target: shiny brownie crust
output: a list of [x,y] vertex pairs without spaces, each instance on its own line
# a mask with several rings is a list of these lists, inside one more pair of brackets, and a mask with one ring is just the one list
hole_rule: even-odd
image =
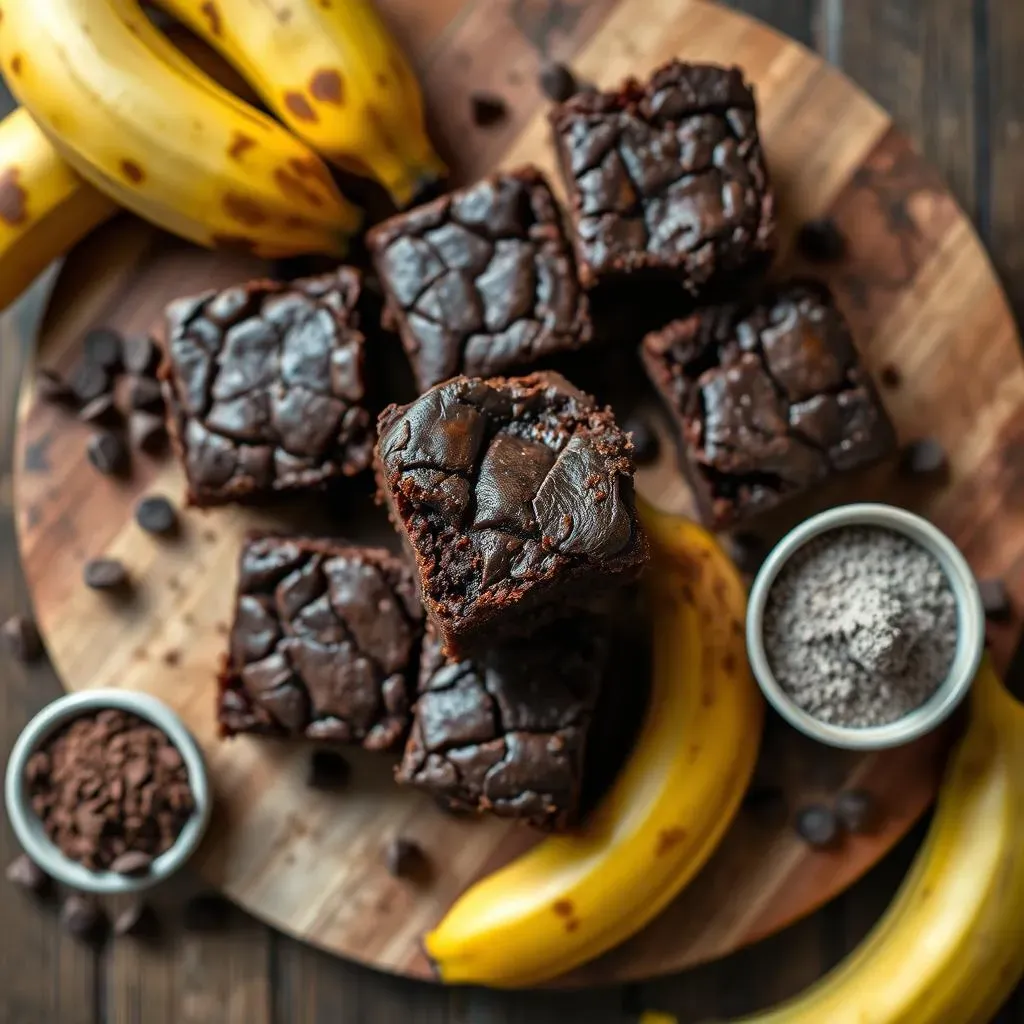
[[413,575],[403,561],[385,551],[323,541],[252,535],[247,541],[240,556],[237,599],[226,667],[219,681],[218,718],[223,734],[251,733],[353,743],[375,750],[395,749],[406,735],[422,631],[422,612]]
[[363,369],[365,340],[358,328],[359,274],[354,269],[344,268],[326,275],[289,282],[259,281],[177,300],[167,307],[163,330],[156,332],[164,350],[161,370],[171,431],[186,473],[190,504],[213,505],[323,484],[336,477],[353,475],[369,467],[373,440],[371,416],[363,406],[365,387]]

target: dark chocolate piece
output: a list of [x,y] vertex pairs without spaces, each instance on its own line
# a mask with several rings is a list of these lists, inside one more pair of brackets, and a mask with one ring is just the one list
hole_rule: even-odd
[[107,327],[101,327],[88,331],[83,340],[83,356],[87,362],[100,366],[112,372],[117,372],[122,365],[123,351],[123,340],[121,335],[117,330]]
[[832,810],[822,804],[810,804],[799,811],[795,824],[796,831],[805,842],[812,847],[822,849],[834,846],[839,834],[838,822]]
[[554,102],[559,103],[565,102],[577,92],[577,83],[572,71],[565,64],[558,62],[547,62],[543,68],[539,77],[540,87],[545,96]]
[[471,114],[474,124],[481,127],[490,127],[502,122],[508,117],[508,106],[503,98],[492,93],[475,92],[470,95]]
[[159,932],[159,922],[150,904],[142,900],[137,899],[127,906],[116,918],[113,927],[114,934],[121,937],[151,938]]
[[841,791],[836,800],[835,811],[836,818],[843,829],[852,834],[864,834],[873,832],[879,824],[879,818],[877,802],[873,795],[863,789]]
[[154,376],[160,361],[160,351],[155,341],[149,335],[137,335],[126,338],[123,345],[123,360],[124,368],[128,373],[138,376]]
[[1012,617],[1012,605],[1008,591],[1004,581],[999,578],[978,579],[978,586],[986,619],[996,622],[1006,622]]
[[948,470],[948,457],[944,446],[936,438],[925,438],[909,442],[900,453],[900,469],[909,476],[944,476]]
[[122,417],[111,392],[99,396],[81,407],[78,414],[79,418],[84,422],[95,425],[110,425],[118,422]]
[[26,616],[16,615],[6,620],[0,630],[4,645],[11,655],[21,662],[27,663],[37,660],[43,654],[43,647],[42,640],[35,622]]
[[175,532],[178,524],[177,513],[173,505],[166,497],[158,495],[144,497],[136,506],[135,518],[138,525],[147,532],[160,535],[169,535]]
[[81,894],[73,893],[67,897],[62,905],[60,919],[67,932],[75,938],[85,942],[98,941],[101,937],[107,922],[105,913],[93,897]]
[[74,369],[69,379],[69,384],[80,405],[85,405],[97,398],[112,391],[113,382],[110,372],[104,366],[91,362],[82,360]]
[[6,878],[9,882],[30,893],[37,896],[43,895],[49,888],[51,881],[48,875],[27,854],[21,853],[7,867],[5,873]]
[[351,778],[351,765],[339,752],[327,749],[314,750],[311,756],[308,777],[308,784],[312,789],[333,790],[345,787]]
[[845,257],[847,249],[846,239],[833,218],[823,217],[805,222],[800,228],[797,235],[797,248],[809,260],[822,263],[837,262]]
[[426,857],[422,848],[414,841],[400,837],[396,837],[387,844],[384,851],[384,862],[389,874],[396,878],[415,878],[423,872],[426,865]]
[[163,390],[158,380],[151,377],[134,376],[129,379],[127,394],[129,406],[134,410],[162,408],[164,400]]
[[152,454],[158,454],[164,450],[168,441],[168,435],[165,421],[162,416],[143,410],[137,410],[132,412],[129,420],[128,431],[131,444],[135,449]]
[[128,449],[121,437],[115,433],[105,430],[96,432],[90,437],[86,448],[87,456],[90,462],[97,470],[105,475],[121,475],[127,471],[130,461]]
[[625,432],[630,435],[633,445],[633,454],[634,462],[638,465],[647,465],[656,461],[660,451],[660,442],[657,433],[646,415],[637,414],[629,418],[624,425]]
[[92,589],[109,591],[121,589],[127,586],[128,580],[128,573],[123,563],[117,559],[109,558],[98,558],[87,561],[83,571],[83,578],[86,585]]

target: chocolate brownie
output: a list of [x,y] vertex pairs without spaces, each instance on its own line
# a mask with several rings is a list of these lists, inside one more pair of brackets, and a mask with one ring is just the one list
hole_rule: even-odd
[[581,606],[595,607],[638,575],[648,556],[634,501],[632,445],[611,414],[556,373],[544,372],[518,378],[482,380],[459,377],[437,386],[406,407],[390,406],[380,417],[376,464],[380,490],[395,524],[415,558],[425,605],[448,657],[459,657],[490,647],[509,636],[529,634],[537,626]]
[[223,734],[252,733],[357,743],[372,750],[393,749],[405,737],[423,621],[414,577],[403,561],[383,550],[348,546],[333,542],[254,535],[246,541],[240,560],[238,593],[227,664],[220,680],[218,717]]
[[329,274],[286,283],[259,281],[177,300],[167,307],[164,330],[158,332],[164,350],[161,370],[171,431],[185,468],[190,504],[211,505],[321,484],[333,478],[357,474],[370,464],[373,440],[371,416],[364,407],[364,338],[358,327],[359,274],[345,266]]
[[795,281],[777,288],[751,307],[710,307],[646,336],[641,352],[649,375],[677,421],[683,442],[684,464],[705,522],[716,528],[733,526],[840,472],[871,464],[893,451],[894,431],[869,377],[858,358],[848,326],[824,285]]
[[458,374],[487,377],[580,347],[590,339],[591,329],[572,254],[553,195],[539,170],[529,167],[501,173],[384,222],[367,235],[386,298],[385,326],[398,329],[421,391]]
[[398,782],[424,788],[452,810],[490,813],[524,820],[538,827],[559,830],[574,823],[579,805],[586,736],[598,695],[607,649],[601,624],[586,618],[548,626],[526,643],[493,650],[477,659],[448,664],[431,630],[425,639],[411,735],[396,775]]
[[589,289],[602,279],[641,272],[669,275],[695,294],[741,271],[766,267],[773,249],[774,202],[757,125],[754,93],[739,69],[672,61],[656,71],[645,84],[629,78],[616,92],[582,92],[553,109],[549,115],[563,175],[570,198],[581,282]]

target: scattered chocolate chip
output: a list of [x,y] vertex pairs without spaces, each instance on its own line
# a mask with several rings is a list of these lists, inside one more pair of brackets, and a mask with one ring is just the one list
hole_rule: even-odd
[[930,476],[943,474],[948,468],[948,459],[946,451],[940,442],[933,438],[924,438],[909,443],[903,449],[900,458],[900,468],[905,474],[913,476],[925,475]]
[[78,414],[80,419],[84,422],[96,425],[112,425],[120,420],[121,414],[117,407],[112,394],[108,393],[99,396],[81,407]]
[[136,410],[130,415],[128,432],[131,444],[135,449],[152,454],[157,454],[165,448],[168,440],[166,424],[162,416],[142,410]]
[[105,915],[96,901],[86,895],[72,894],[65,899],[61,911],[61,923],[70,935],[84,941],[91,941],[100,937],[105,923]]
[[122,875],[134,877],[147,874],[151,868],[153,857],[144,851],[136,850],[129,850],[117,857],[109,864],[109,870]]
[[26,891],[36,895],[41,895],[49,888],[50,882],[49,876],[27,855],[23,853],[14,859],[8,866],[5,873],[8,881]]
[[232,911],[231,903],[219,893],[201,893],[189,899],[185,905],[183,923],[186,930],[192,932],[211,932],[223,929],[229,921]]
[[133,375],[150,377],[154,375],[160,362],[160,354],[157,346],[153,339],[145,335],[139,335],[126,338],[123,345],[123,361],[125,370]]
[[151,377],[139,376],[132,376],[129,381],[127,391],[127,397],[130,408],[138,410],[162,407],[164,398],[160,382]]
[[573,96],[577,91],[576,80],[571,70],[565,65],[559,62],[550,62],[542,69],[539,79],[542,92],[551,100],[556,103],[561,103]]
[[499,123],[506,119],[508,115],[508,108],[506,103],[501,97],[491,93],[479,92],[474,92],[470,97],[472,119],[475,125],[482,127],[489,127]]
[[733,560],[741,572],[750,575],[756,574],[767,556],[770,549],[768,544],[761,538],[753,533],[745,532],[740,532],[732,535],[730,539],[730,549]]
[[129,455],[127,447],[121,437],[109,431],[99,431],[91,436],[87,444],[87,456],[91,464],[100,472],[106,475],[119,475],[125,472],[129,464]]
[[840,260],[845,256],[847,249],[846,239],[833,218],[823,217],[805,222],[798,231],[797,240],[798,249],[807,259],[817,262],[834,262]]
[[124,588],[127,584],[128,578],[127,570],[121,561],[111,558],[99,558],[88,561],[84,567],[83,576],[85,584],[92,589],[99,590],[112,590]]
[[817,848],[826,848],[830,846],[836,841],[838,834],[838,824],[835,813],[826,806],[819,804],[811,804],[800,810],[797,816],[795,826],[797,832],[803,840],[811,846]]
[[43,652],[43,645],[38,629],[32,619],[20,615],[15,615],[5,621],[0,631],[6,648],[13,657],[22,662],[30,662],[39,658]]
[[627,420],[624,427],[625,431],[631,435],[634,448],[633,457],[637,465],[648,465],[657,459],[660,449],[660,441],[647,416],[635,415]]
[[118,370],[122,364],[123,352],[123,339],[121,333],[112,328],[102,327],[88,331],[83,340],[83,356],[87,362],[112,371]]
[[421,874],[426,864],[426,857],[421,847],[413,841],[404,838],[396,837],[389,842],[384,851],[384,860],[387,871],[395,878],[411,878]]
[[776,827],[781,826],[787,819],[787,806],[784,791],[779,785],[753,785],[745,794],[742,805],[743,809],[760,825]]
[[44,401],[57,404],[73,404],[75,397],[73,390],[64,379],[55,372],[41,367],[36,374],[36,394],[38,398]]
[[881,368],[880,377],[883,386],[889,389],[897,389],[902,383],[902,375],[897,367],[892,364],[886,364]]
[[135,518],[138,525],[147,532],[160,535],[168,535],[175,532],[178,522],[177,513],[173,505],[166,497],[158,495],[144,497],[137,505],[135,511]]
[[110,392],[112,388],[112,379],[108,370],[103,366],[92,362],[82,361],[73,371],[68,382],[79,404],[84,405],[101,396]]
[[346,785],[351,775],[351,765],[339,752],[328,749],[318,749],[311,753],[308,777],[308,786],[317,789],[337,789]]
[[999,622],[1007,621],[1012,615],[1012,604],[1004,581],[999,578],[989,578],[977,581],[985,615],[989,620]]
[[836,799],[835,814],[840,825],[851,834],[862,834],[874,831],[878,823],[877,803],[873,795],[864,790],[855,789],[841,792]]
[[139,938],[152,937],[158,933],[158,921],[155,913],[150,905],[146,901],[138,900],[133,902],[122,911],[115,920],[113,928],[115,935],[122,937],[130,936]]

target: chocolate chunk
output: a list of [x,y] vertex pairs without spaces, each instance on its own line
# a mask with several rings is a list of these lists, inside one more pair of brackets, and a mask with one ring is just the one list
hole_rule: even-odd
[[124,367],[127,372],[137,376],[151,376],[155,375],[160,359],[159,350],[154,340],[146,335],[135,335],[125,339],[123,349],[123,359]]
[[99,396],[81,407],[78,416],[84,422],[96,425],[110,425],[118,422],[121,418],[121,414],[116,405],[113,395],[109,393]]
[[824,263],[840,261],[846,255],[847,249],[846,238],[832,217],[823,217],[806,221],[800,228],[797,235],[797,246],[802,255],[811,261]]
[[25,616],[15,615],[5,621],[0,631],[6,648],[14,658],[22,662],[31,662],[39,658],[43,652],[43,645],[38,629],[33,620]]
[[80,405],[84,405],[101,396],[110,392],[112,388],[112,378],[108,369],[101,365],[83,360],[73,371],[68,382]]
[[348,783],[351,773],[351,767],[348,761],[338,752],[327,749],[318,749],[313,752],[310,759],[310,767],[308,777],[308,786],[317,789],[336,789],[344,787]]
[[8,866],[5,873],[8,881],[26,891],[38,896],[46,892],[50,885],[50,878],[28,855],[23,853],[16,857]]
[[150,904],[142,900],[135,900],[130,904],[116,917],[113,928],[115,935],[122,937],[151,938],[159,932],[159,922]]
[[160,535],[168,535],[175,532],[178,524],[177,512],[172,504],[166,497],[158,495],[144,497],[136,506],[135,518],[138,525],[147,532]]
[[128,582],[127,570],[121,561],[111,558],[96,558],[88,561],[84,567],[83,577],[86,585],[92,589],[106,591],[124,588]]
[[423,850],[415,841],[399,837],[395,837],[386,845],[384,852],[384,862],[387,870],[394,878],[417,878],[421,876],[427,864],[427,859]]
[[1008,591],[1004,581],[999,578],[978,579],[978,586],[986,618],[995,622],[1004,622],[1010,619],[1012,615],[1012,605]]
[[133,376],[129,382],[127,393],[128,401],[132,409],[150,409],[162,407],[164,398],[162,388],[159,381],[149,377],[141,376]]
[[76,397],[73,390],[63,378],[55,372],[41,367],[36,373],[36,380],[35,393],[38,398],[47,402],[65,405],[74,403]]
[[888,389],[893,390],[899,387],[902,383],[902,375],[897,367],[894,364],[888,363],[881,368],[880,375],[881,384]]
[[152,855],[140,850],[130,850],[116,857],[109,866],[109,871],[128,876],[141,876],[149,873],[153,860]]
[[185,903],[183,922],[185,929],[190,932],[200,933],[220,931],[226,927],[232,915],[232,904],[220,893],[208,892],[195,895]]
[[471,114],[474,124],[480,127],[491,127],[505,120],[508,115],[508,107],[504,99],[492,93],[480,92],[475,92],[470,95]]
[[123,342],[122,335],[113,328],[105,327],[91,330],[85,335],[83,342],[83,354],[86,361],[111,371],[116,371],[122,366],[123,350]]
[[91,464],[100,472],[106,475],[120,475],[125,473],[130,463],[128,448],[120,436],[110,431],[99,431],[91,436],[87,444],[87,456]]
[[742,807],[758,824],[767,827],[778,827],[785,823],[787,816],[787,804],[783,788],[777,785],[752,785],[744,797]]
[[80,894],[71,894],[65,900],[61,909],[61,923],[69,934],[82,941],[95,941],[99,939],[106,924],[106,917],[101,907],[93,898]]
[[924,438],[908,443],[902,451],[900,458],[900,469],[906,474],[912,476],[941,476],[948,471],[948,457],[945,449],[939,441],[933,438]]
[[639,465],[647,465],[656,461],[660,450],[660,441],[657,433],[646,416],[637,414],[629,418],[625,423],[623,429],[631,436],[633,443],[633,459]]
[[742,572],[749,575],[755,575],[762,565],[770,550],[770,545],[760,537],[755,534],[743,531],[733,534],[730,538],[729,550],[732,558],[738,569]]
[[542,92],[551,100],[556,103],[561,103],[573,96],[577,91],[577,83],[572,71],[566,65],[559,62],[549,62],[544,66],[539,77],[539,81]]
[[830,808],[820,804],[810,804],[799,811],[795,823],[796,831],[807,844],[815,848],[828,848],[836,842],[839,832],[836,816]]
[[855,789],[841,792],[836,799],[835,815],[843,829],[853,834],[871,833],[877,829],[879,816],[876,799],[866,790]]
[[131,444],[135,449],[156,455],[165,449],[168,439],[167,429],[163,417],[143,410],[136,410],[130,415],[128,432]]

